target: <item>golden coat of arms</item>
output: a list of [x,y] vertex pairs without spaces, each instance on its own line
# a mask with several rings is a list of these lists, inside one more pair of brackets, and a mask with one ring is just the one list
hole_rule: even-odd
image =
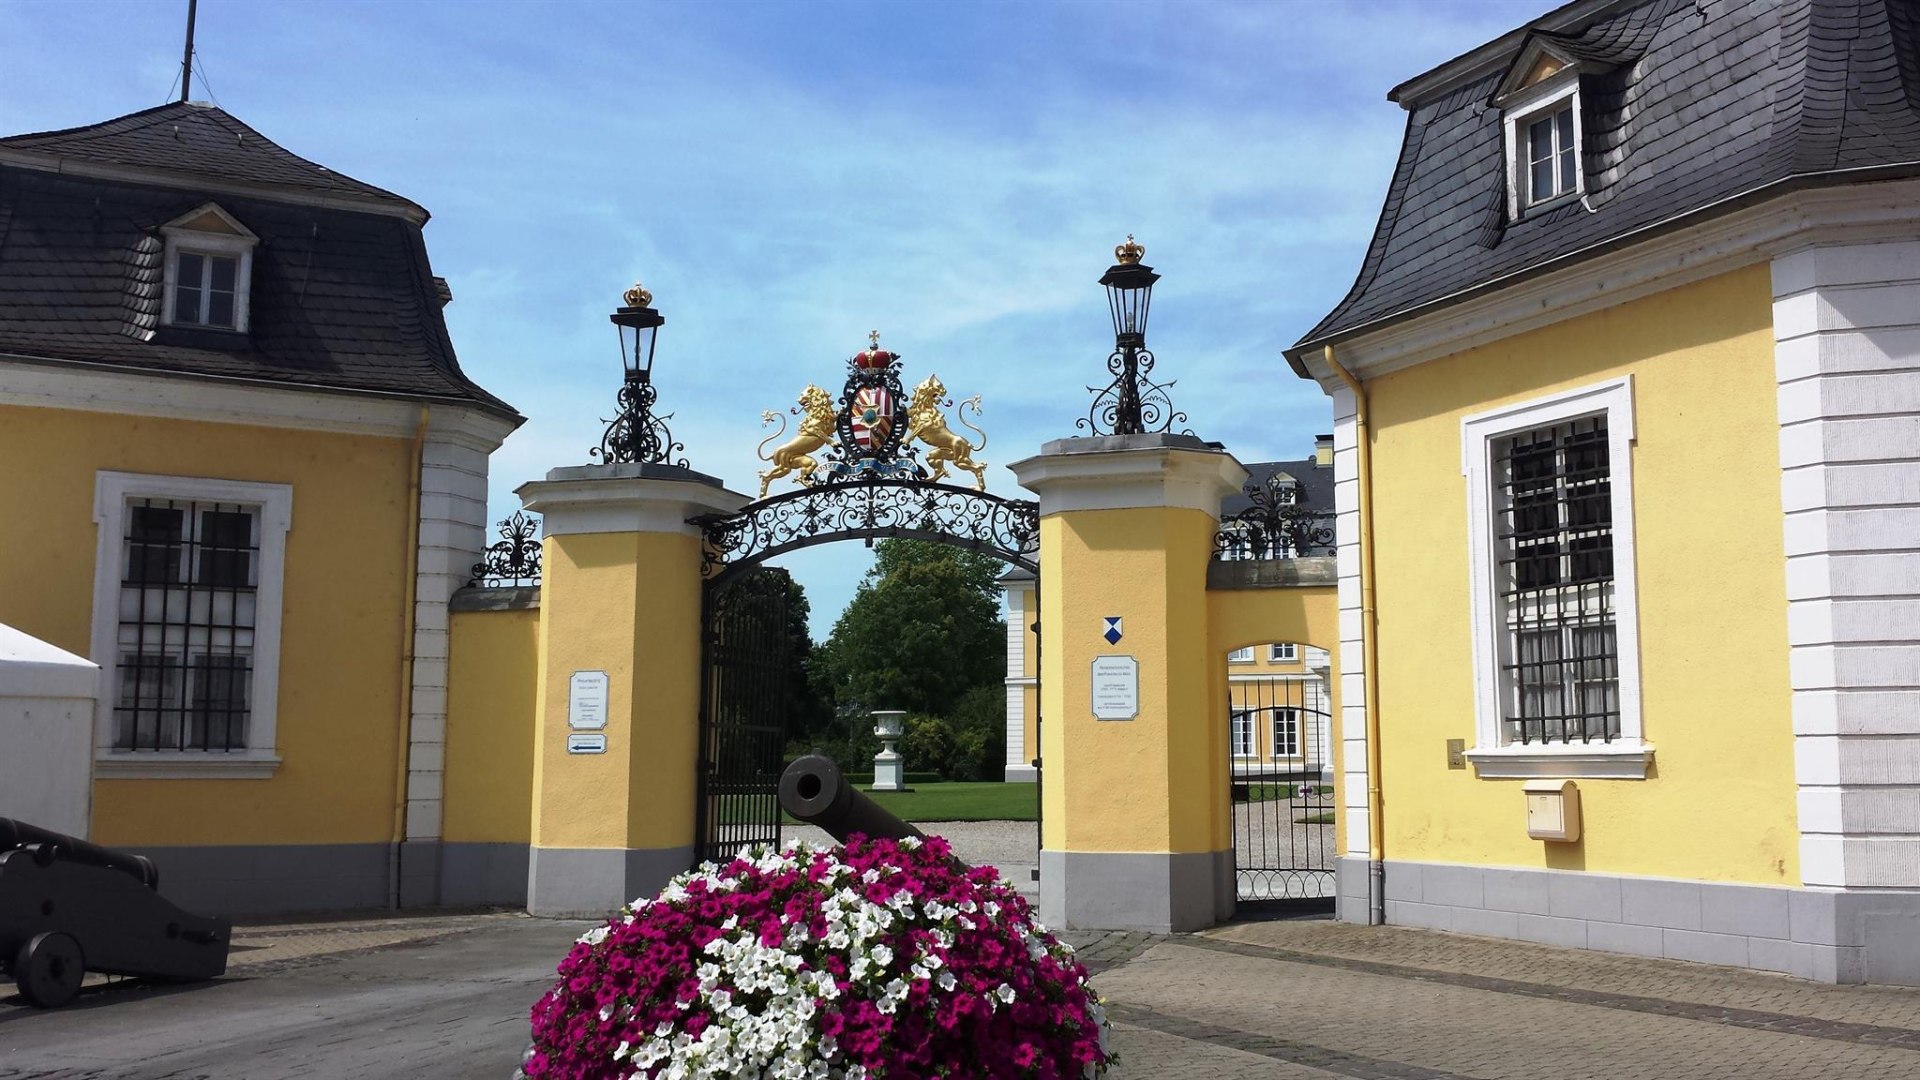
[[[801,486],[860,479],[896,479],[937,483],[952,472],[972,475],[974,490],[984,490],[986,465],[973,457],[986,446],[986,433],[965,418],[966,409],[981,415],[979,394],[961,401],[955,419],[979,438],[977,444],[950,430],[944,410],[953,406],[944,383],[934,374],[921,381],[908,396],[902,390],[899,355],[880,348],[875,330],[868,348],[849,358],[847,382],[837,402],[821,387],[809,383],[789,412],[800,418],[794,436],[767,453],[767,446],[787,433],[786,419],[773,409],[763,412],[763,423],[781,426],[761,442],[756,455],[771,466],[759,473],[761,499],[775,480],[788,476]],[[926,450],[924,462],[918,459],[922,445]]]

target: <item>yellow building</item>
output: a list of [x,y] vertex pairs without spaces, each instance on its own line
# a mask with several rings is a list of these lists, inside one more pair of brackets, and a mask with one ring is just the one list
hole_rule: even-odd
[[521,418],[461,374],[440,311],[451,295],[426,261],[422,206],[291,154],[216,107],[181,102],[81,128],[0,138],[0,497],[32,525],[12,529],[0,568],[0,622],[94,662],[101,671],[93,707],[91,837],[153,856],[169,896],[185,906],[227,912],[438,902],[450,595],[465,580],[482,547],[488,456]]
[[1920,808],[1920,529],[1920,240],[1920,114],[1910,79],[1917,43],[1878,1],[1839,21],[1819,17],[1817,0],[1725,4],[1573,3],[1395,88],[1409,130],[1375,237],[1350,294],[1286,355],[1334,399],[1340,571],[1344,846],[1339,876],[1340,917],[1777,970],[1826,980],[1919,983]]

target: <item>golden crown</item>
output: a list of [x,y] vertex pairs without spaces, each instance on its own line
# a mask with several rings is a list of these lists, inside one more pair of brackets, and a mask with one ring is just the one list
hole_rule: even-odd
[[1115,247],[1114,252],[1117,263],[1130,265],[1139,264],[1144,256],[1145,250],[1143,246],[1136,242],[1132,234],[1128,234],[1126,241],[1122,244]]
[[649,307],[654,296],[638,281],[624,292],[623,297],[627,306],[632,307]]

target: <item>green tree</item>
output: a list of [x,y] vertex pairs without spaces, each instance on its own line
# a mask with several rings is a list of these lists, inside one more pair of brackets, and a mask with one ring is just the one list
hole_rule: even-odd
[[827,690],[843,717],[870,725],[864,714],[881,707],[946,717],[969,691],[984,685],[998,685],[1005,676],[1005,632],[1000,616],[998,578],[1002,565],[988,556],[932,542],[892,539],[877,543],[875,561],[826,643],[815,653],[816,684]]
[[821,690],[814,677],[816,647],[809,628],[810,603],[800,582],[788,577],[787,634],[789,641],[788,670],[788,704],[787,727],[789,741],[802,740],[829,727],[833,714],[829,702],[822,697]]

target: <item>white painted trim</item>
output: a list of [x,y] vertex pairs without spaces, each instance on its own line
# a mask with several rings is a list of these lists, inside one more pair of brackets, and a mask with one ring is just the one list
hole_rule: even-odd
[[437,438],[484,452],[495,450],[520,421],[456,401],[326,390],[154,372],[119,370],[0,355],[0,404],[411,439],[423,402],[433,406]]
[[1612,743],[1558,746],[1538,744],[1469,749],[1465,756],[1474,764],[1477,777],[1484,779],[1545,777],[1643,779],[1654,756],[1654,746],[1637,740],[1620,739]]
[[[290,485],[99,470],[97,474],[93,516],[97,531],[90,658],[100,667],[95,743],[100,774],[126,775],[125,766],[136,758],[157,768],[178,769],[190,776],[252,778],[249,769],[270,772],[281,761],[276,754],[278,683],[286,534],[291,526],[293,491]],[[257,505],[260,533],[247,750],[240,754],[139,754],[113,751],[114,703],[118,701],[116,680],[122,545],[126,505],[132,498],[159,498]]]
[[[1495,439],[1587,416],[1607,416],[1614,548],[1614,608],[1621,728],[1619,744],[1629,748],[1628,757],[1645,749],[1641,769],[1652,748],[1643,746],[1637,613],[1631,448],[1636,436],[1632,380],[1630,375],[1471,414],[1461,419],[1461,470],[1466,486],[1471,625],[1477,752],[1496,755],[1514,754],[1502,741],[1499,660],[1500,615],[1493,572],[1494,529],[1490,448]],[[1481,775],[1549,775],[1537,773],[1493,774],[1483,770]],[[1607,772],[1570,775],[1617,775]]]
[[283,759],[278,754],[249,751],[243,753],[210,753],[205,755],[181,752],[156,752],[140,753],[107,750],[96,753],[94,764],[96,777],[111,779],[271,779]]
[[[1527,267],[1528,276],[1497,279],[1420,306],[1415,314],[1392,313],[1334,340],[1342,363],[1356,378],[1368,379],[1760,263],[1776,255],[1816,245],[1911,234],[1920,198],[1920,180],[1899,180],[1784,193],[1760,204],[1640,239],[1631,235],[1608,242],[1610,249],[1595,255],[1583,249],[1558,258],[1549,272]],[[1298,359],[1330,394],[1345,391],[1312,342]]]
[[[1579,94],[1578,67],[1568,67],[1550,78],[1515,94],[1503,106],[1503,124],[1507,189],[1507,221],[1516,223],[1528,216],[1585,196],[1584,122]],[[1530,190],[1530,163],[1521,131],[1532,122],[1556,112],[1567,102],[1571,103],[1575,160],[1573,190],[1533,203],[1525,196]]]
[[0,164],[61,174],[163,187],[263,198],[286,204],[322,207],[402,218],[423,225],[430,216],[424,208],[407,200],[403,205],[389,203],[365,196],[320,194],[296,187],[248,183],[231,179],[176,173],[167,170],[125,165],[113,165],[77,160],[53,153],[12,148],[0,148]]
[[1240,490],[1249,473],[1228,453],[1184,447],[1143,447],[1043,454],[1010,464],[1019,483],[1039,495],[1040,516],[1091,510],[1167,507],[1202,511],[1217,519],[1222,499]]
[[595,533],[648,532],[702,535],[687,519],[707,513],[734,513],[751,501],[749,496],[697,480],[609,476],[604,478],[530,481],[515,489],[525,510],[542,515],[542,537]]

